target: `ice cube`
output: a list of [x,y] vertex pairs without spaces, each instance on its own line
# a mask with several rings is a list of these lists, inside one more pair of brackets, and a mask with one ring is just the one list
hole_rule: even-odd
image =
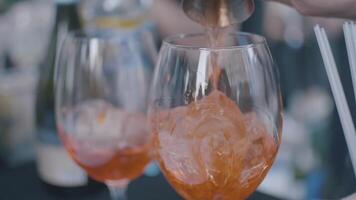
[[204,183],[207,179],[207,178],[201,165],[197,160],[197,156],[193,149],[197,146],[194,141],[181,136],[182,135],[172,134],[166,131],[162,131],[158,133],[159,140],[158,153],[165,169],[170,173],[178,180],[184,183],[193,185],[198,184]]
[[138,146],[140,145],[144,145],[148,143],[150,139],[150,134],[148,130],[148,127],[146,119],[146,115],[143,113],[127,113],[123,124],[122,135],[124,137],[120,137],[119,142],[119,148],[132,147]]
[[89,101],[77,107],[74,111],[76,117],[74,118],[75,122],[74,123],[75,125],[74,134],[77,139],[84,140],[90,140],[98,142],[112,140],[112,139],[120,137],[120,134],[123,127],[123,122],[126,116],[124,112],[114,108],[111,104],[102,100],[92,100],[94,101]]

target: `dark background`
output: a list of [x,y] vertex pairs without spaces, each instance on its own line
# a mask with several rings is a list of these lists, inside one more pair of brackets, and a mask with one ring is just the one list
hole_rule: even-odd
[[[70,197],[55,195],[52,193],[48,192],[37,176],[36,168],[34,163],[30,163],[14,169],[2,168],[0,170],[0,199],[5,200],[18,200],[25,199],[48,200],[60,200],[64,199],[71,200],[94,200],[98,199],[105,200],[110,200],[110,196],[105,186],[101,185],[94,191],[83,195],[85,196],[74,196]],[[163,176],[160,175],[153,178],[151,177],[144,176],[131,183],[128,190],[128,196],[130,200],[182,200],[169,185],[165,180]],[[276,198],[259,193],[255,193],[249,200],[275,200]]]

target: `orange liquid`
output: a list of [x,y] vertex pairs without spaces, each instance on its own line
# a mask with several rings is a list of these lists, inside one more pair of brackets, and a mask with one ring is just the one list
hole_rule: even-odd
[[[145,124],[145,116],[134,114],[121,114],[126,118],[125,125],[130,126],[120,131],[126,132],[126,129],[131,132],[121,134],[120,138],[86,138],[74,137],[70,134],[64,132],[62,127],[58,127],[61,138],[67,150],[76,163],[86,170],[89,176],[98,181],[102,182],[120,180],[131,180],[137,178],[143,173],[144,169],[151,159],[150,152],[151,147],[150,140],[147,130],[139,128],[131,128],[133,126],[140,127],[137,123]],[[94,123],[99,123],[95,126],[98,126],[107,120],[106,113],[99,112]],[[105,135],[105,132],[94,133],[100,135]],[[118,147],[120,141],[124,147]]]
[[264,125],[259,121],[254,113],[243,114],[233,101],[220,92],[216,90],[209,95],[205,97],[201,100],[190,104],[184,107],[179,107],[153,117],[154,143],[156,150],[156,156],[162,171],[170,183],[176,190],[180,194],[187,200],[234,200],[245,199],[254,191],[264,178],[272,164],[277,151],[277,144],[273,138],[267,131]]
[[[104,182],[110,180],[132,180],[140,176],[143,172],[145,167],[150,161],[150,156],[148,152],[148,146],[143,146],[110,151],[102,151],[100,152],[90,151],[90,148],[85,147],[83,148],[76,146],[75,142],[70,142],[70,138],[67,138],[65,144],[70,154],[77,163],[84,169],[85,169],[89,176],[98,181]],[[106,160],[99,164],[95,164],[100,160],[104,160],[105,158],[109,158]]]

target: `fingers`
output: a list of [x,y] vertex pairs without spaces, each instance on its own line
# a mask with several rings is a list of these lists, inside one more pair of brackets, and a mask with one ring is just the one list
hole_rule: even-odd
[[291,4],[291,0],[266,0],[268,1],[272,1],[282,3],[287,5],[291,5],[289,6],[293,5]]
[[311,16],[319,16],[334,17],[345,18],[356,19],[356,0],[265,0],[268,1],[272,1],[281,3],[292,6],[293,7],[299,12],[304,15]]
[[318,16],[340,17],[347,18],[355,18],[356,16],[356,11],[355,13],[356,5],[356,0],[302,0],[291,0],[292,5],[303,15]]

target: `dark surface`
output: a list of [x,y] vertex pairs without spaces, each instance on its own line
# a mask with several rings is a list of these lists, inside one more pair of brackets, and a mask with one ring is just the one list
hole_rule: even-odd
[[[0,168],[0,200],[20,200],[24,199],[49,200],[70,200],[74,199],[79,200],[110,200],[109,195],[106,189],[103,189],[95,193],[73,198],[57,197],[48,193],[37,176],[35,164],[33,162],[14,169]],[[154,178],[148,177],[143,177],[131,183],[128,193],[129,200],[182,200],[167,183],[161,175]],[[275,200],[275,198],[258,193],[255,193],[249,200]]]

